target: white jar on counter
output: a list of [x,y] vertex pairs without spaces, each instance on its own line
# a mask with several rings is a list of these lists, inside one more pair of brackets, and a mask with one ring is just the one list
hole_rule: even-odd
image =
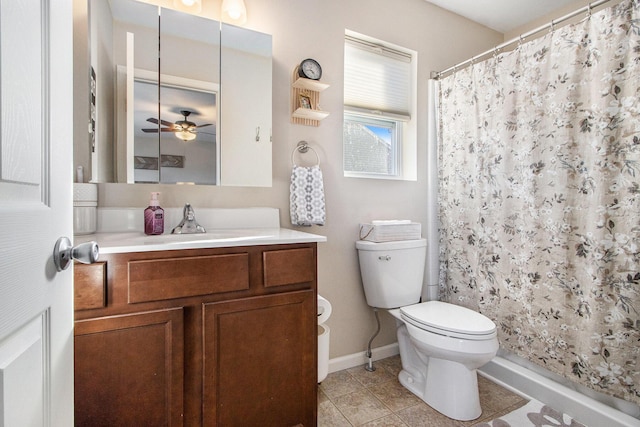
[[74,183],[73,207],[74,229],[74,235],[94,234],[97,229],[97,184],[89,183]]

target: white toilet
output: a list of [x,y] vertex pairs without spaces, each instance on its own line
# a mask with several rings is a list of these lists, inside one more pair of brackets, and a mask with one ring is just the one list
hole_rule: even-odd
[[363,284],[368,306],[387,309],[397,320],[397,334],[403,370],[398,376],[401,384],[438,411],[451,418],[459,420],[472,420],[481,416],[476,369],[487,363],[495,356],[499,346],[495,323],[481,314],[460,306],[437,301],[418,303],[420,299],[426,258],[426,239],[379,243],[356,241]]

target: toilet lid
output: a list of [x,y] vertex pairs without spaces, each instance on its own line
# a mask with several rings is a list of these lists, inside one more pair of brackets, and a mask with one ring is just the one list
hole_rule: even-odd
[[437,301],[431,301],[400,308],[402,318],[417,327],[423,329],[439,334],[469,339],[486,339],[496,334],[496,326],[493,321],[481,314],[461,306]]

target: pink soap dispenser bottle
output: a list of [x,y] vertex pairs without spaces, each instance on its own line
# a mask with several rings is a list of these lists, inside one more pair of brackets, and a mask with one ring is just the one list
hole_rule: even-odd
[[144,218],[145,234],[150,235],[161,235],[164,231],[164,210],[159,205],[158,198],[159,192],[152,192],[149,205],[144,212]]

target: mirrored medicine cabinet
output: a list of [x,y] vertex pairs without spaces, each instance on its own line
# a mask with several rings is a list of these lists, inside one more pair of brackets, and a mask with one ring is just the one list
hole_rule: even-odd
[[90,174],[92,182],[189,184],[269,187],[272,180],[272,146],[271,139],[272,117],[272,41],[270,35],[218,22],[214,20],[132,0],[88,0],[89,58],[89,131],[87,141],[76,137],[76,144],[85,144],[90,156]]

